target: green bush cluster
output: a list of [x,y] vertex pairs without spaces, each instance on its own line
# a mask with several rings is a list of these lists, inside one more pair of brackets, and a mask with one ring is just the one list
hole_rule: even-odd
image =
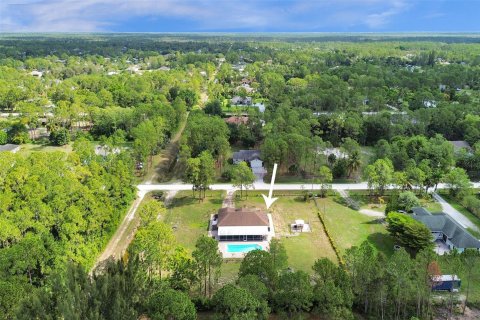
[[467,196],[462,200],[462,204],[473,214],[477,217],[480,218],[480,200],[477,196],[473,195],[469,195],[471,196]]

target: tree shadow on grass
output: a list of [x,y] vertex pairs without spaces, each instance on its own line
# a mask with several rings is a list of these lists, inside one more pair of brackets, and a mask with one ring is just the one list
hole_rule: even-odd
[[196,204],[198,204],[202,202],[200,198],[189,196],[182,196],[180,197],[176,197],[173,199],[171,207],[178,207],[191,205]]
[[336,196],[332,197],[332,198],[334,202],[343,206],[348,207],[346,200],[343,197],[339,196]]
[[217,205],[221,205],[223,203],[223,199],[217,198],[210,198],[207,194],[206,198],[202,199],[197,197],[187,196],[175,197],[172,202],[172,207],[176,207],[201,204],[207,202],[211,204]]
[[367,238],[367,240],[379,251],[383,253],[388,256],[392,255],[394,250],[393,247],[395,243],[394,244],[394,239],[388,234],[378,232],[370,234]]
[[224,202],[222,201],[224,200],[216,198],[214,199],[208,199],[208,202],[212,204],[219,205],[220,205]]
[[377,218],[366,222],[361,223],[363,224],[367,224],[371,225],[378,224],[384,224],[385,222],[385,218]]
[[[303,196],[296,196],[295,198],[294,196],[294,201],[297,202],[303,203],[307,203],[307,202]],[[311,200],[312,202],[314,201],[312,200]]]

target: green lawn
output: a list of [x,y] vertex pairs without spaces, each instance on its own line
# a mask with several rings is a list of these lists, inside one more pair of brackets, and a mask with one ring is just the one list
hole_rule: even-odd
[[349,208],[343,205],[343,200],[336,196],[316,200],[322,213],[324,212],[326,226],[328,228],[341,252],[351,247],[360,245],[363,241],[368,240],[380,251],[388,255],[393,254],[393,249],[394,241],[389,235],[381,218],[369,216]]
[[[302,270],[307,272],[311,272],[311,268],[314,262],[319,258],[326,257],[336,262],[336,256],[321,225],[316,213],[316,209],[313,201],[307,203],[300,197],[298,192],[292,193],[287,191],[283,191],[275,196],[279,198],[272,206],[269,210],[272,214],[276,236],[280,238],[286,248],[290,266],[296,270]],[[259,192],[250,192],[248,199],[240,200],[237,196],[236,203],[237,207],[244,206],[265,209],[265,203]],[[290,225],[297,219],[301,219],[310,224],[313,232],[295,235],[290,232]]]
[[173,200],[169,209],[167,209],[167,213],[164,218],[164,222],[171,225],[174,230],[178,243],[187,248],[190,252],[194,250],[196,239],[203,234],[207,234],[210,215],[216,213],[221,207],[224,195],[224,191],[207,191],[207,197],[202,201],[192,198],[192,191],[180,191]]
[[21,145],[21,150],[20,148],[19,154],[25,155],[29,155],[33,152],[52,152],[59,151],[67,153],[67,154],[72,152],[72,150],[73,142],[70,142],[70,143],[64,146],[54,146],[38,144],[25,144]]

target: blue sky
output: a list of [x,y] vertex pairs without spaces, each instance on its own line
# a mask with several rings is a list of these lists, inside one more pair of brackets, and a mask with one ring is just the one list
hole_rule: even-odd
[[57,0],[53,1],[31,0],[0,0],[0,32],[239,32],[413,32],[417,31],[434,32],[471,32],[480,31],[480,0],[303,0],[120,0]]

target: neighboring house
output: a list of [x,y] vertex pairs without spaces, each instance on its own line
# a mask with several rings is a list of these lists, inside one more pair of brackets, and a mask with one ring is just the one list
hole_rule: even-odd
[[7,144],[3,145],[0,145],[0,152],[3,151],[15,153],[19,151],[21,147],[19,146],[21,145],[11,144]]
[[118,154],[122,152],[125,148],[118,147],[112,148],[106,146],[100,145],[96,145],[95,148],[95,154],[101,156],[105,157],[111,154]]
[[250,87],[250,85],[248,84],[243,84],[237,87],[236,88],[237,91],[242,89],[243,87],[247,93],[251,93],[254,92],[254,88]]
[[252,103],[252,98],[250,97],[245,97],[245,98],[238,96],[234,96],[231,100],[231,104],[234,105],[251,105]]
[[436,214],[432,214],[427,210],[423,208],[412,208],[414,219],[423,223],[431,230],[434,241],[441,241],[445,243],[451,251],[455,249],[462,253],[465,249],[475,249],[480,251],[480,241],[471,235],[464,227],[459,224],[448,215],[444,213]]
[[262,103],[256,103],[251,106],[258,108],[259,112],[264,113],[265,109],[265,105]]
[[233,65],[232,64],[232,69],[237,70],[235,71],[243,72],[245,70],[246,64],[241,62],[238,63]]
[[238,125],[242,124],[246,125],[248,123],[249,117],[247,116],[232,116],[230,117],[225,119],[225,122],[229,124],[234,124]]
[[410,72],[413,72],[417,70],[419,70],[422,68],[419,66],[411,65],[407,64],[409,65],[406,65],[406,69]]
[[248,84],[248,85],[252,83],[253,81],[252,79],[248,78],[242,78],[241,83],[244,85]]
[[437,106],[437,102],[433,100],[424,100],[423,103],[424,107],[429,108],[436,108]]
[[256,209],[252,209],[242,208],[238,209],[232,208],[221,208],[212,221],[212,230],[217,230],[217,241],[269,241],[273,235],[273,225],[271,217],[263,211]]
[[263,168],[263,161],[262,161],[258,159],[254,159],[250,161],[250,165],[252,169],[253,170],[259,168]]
[[33,71],[32,72],[31,70],[30,75],[35,77],[40,78],[43,76],[43,72],[42,72],[35,70]]
[[250,163],[254,160],[260,160],[260,151],[258,150],[241,150],[233,153],[233,164],[237,164],[243,161]]
[[457,153],[464,149],[469,153],[470,153],[473,151],[470,145],[465,141],[449,141],[450,144],[452,144],[455,153]]
[[334,154],[336,158],[337,159],[344,158],[348,158],[348,154],[345,152],[344,152],[339,148],[326,148],[324,149],[319,151],[319,153],[321,153],[328,157],[330,154]]
[[260,150],[241,150],[237,152],[234,152],[233,157],[233,164],[237,164],[243,161],[249,163],[252,171],[255,175],[257,177],[257,181],[263,181],[263,178],[267,172],[263,166],[263,162],[260,158]]

